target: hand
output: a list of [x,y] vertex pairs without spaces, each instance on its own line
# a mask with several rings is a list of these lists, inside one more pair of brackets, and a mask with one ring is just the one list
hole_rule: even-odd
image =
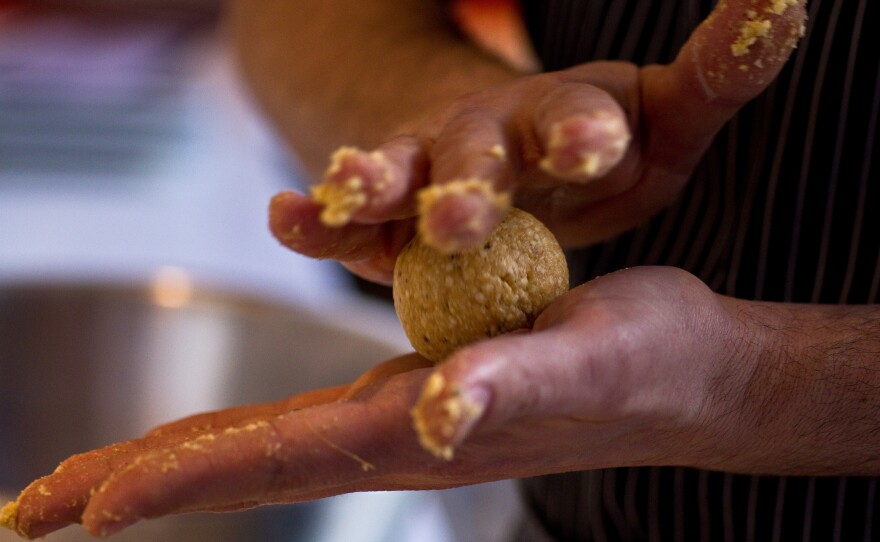
[[[440,488],[579,469],[620,465],[694,464],[718,451],[736,449],[736,441],[710,430],[709,414],[725,411],[740,398],[729,392],[719,404],[712,383],[722,380],[735,391],[740,374],[749,374],[748,356],[739,359],[732,373],[729,361],[738,348],[738,324],[728,307],[732,301],[716,295],[691,275],[671,268],[636,268],[599,278],[564,295],[541,315],[532,331],[526,330],[472,345],[433,370],[418,355],[405,356],[385,363],[351,386],[311,392],[277,403],[244,407],[196,416],[159,428],[146,437],[71,457],[54,474],[33,483],[18,499],[17,529],[34,538],[78,520],[93,534],[108,535],[139,519],[199,510],[230,511],[266,503],[297,502],[353,491]],[[420,446],[411,416],[426,422],[421,436],[432,435],[455,451],[441,459]],[[450,409],[450,400],[474,408]]]
[[804,1],[729,0],[719,2],[713,14],[699,26],[671,65],[642,67],[620,62],[592,62],[561,72],[522,77],[512,83],[462,96],[439,113],[372,150],[342,149],[334,155],[323,181],[311,197],[288,192],[278,195],[271,204],[270,223],[275,236],[288,247],[309,256],[338,259],[356,274],[388,284],[396,255],[418,227],[429,242],[444,250],[455,251],[479,244],[497,223],[507,205],[514,204],[535,214],[550,227],[564,246],[580,246],[608,238],[643,222],[674,200],[714,135],[736,111],[770,84],[796,44],[805,18]]

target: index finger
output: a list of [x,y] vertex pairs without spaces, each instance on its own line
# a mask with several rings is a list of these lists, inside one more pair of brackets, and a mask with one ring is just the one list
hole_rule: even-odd
[[410,219],[372,224],[351,223],[338,227],[327,226],[319,219],[324,207],[310,198],[290,191],[277,194],[271,201],[269,211],[269,222],[270,230],[279,242],[288,248],[303,255],[320,259],[333,259],[341,262],[360,275],[369,280],[390,284],[393,268],[398,254],[412,237],[415,230],[414,219]]

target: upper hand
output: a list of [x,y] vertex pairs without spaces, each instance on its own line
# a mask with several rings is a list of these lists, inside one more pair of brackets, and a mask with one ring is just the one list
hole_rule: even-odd
[[[287,247],[307,255],[340,260],[354,272],[373,280],[389,283],[397,253],[419,227],[428,241],[449,252],[478,245],[497,223],[507,205],[514,204],[537,215],[553,231],[564,246],[580,246],[608,238],[641,223],[674,200],[714,135],[738,109],[770,84],[795,46],[805,18],[804,2],[730,0],[719,3],[712,15],[696,29],[671,65],[640,67],[624,62],[593,62],[560,72],[527,76],[506,85],[462,96],[422,123],[401,130],[401,135],[372,150],[345,149],[334,155],[316,198],[287,192],[273,199],[269,218],[274,235]],[[320,203],[328,197],[345,203],[328,210]]]

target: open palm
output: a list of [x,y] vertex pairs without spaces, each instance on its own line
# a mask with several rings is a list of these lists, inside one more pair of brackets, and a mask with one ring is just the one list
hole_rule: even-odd
[[[673,268],[636,268],[603,277],[568,292],[542,314],[533,328],[466,347],[436,369],[415,354],[387,361],[351,385],[309,392],[275,403],[239,407],[190,417],[161,427],[141,438],[71,457],[52,474],[31,484],[18,499],[14,525],[21,534],[34,538],[78,521],[94,535],[109,535],[141,519],[194,511],[233,511],[263,504],[300,502],[353,491],[444,488],[495,480],[624,464],[700,464],[736,448],[738,441],[714,429],[713,416],[742,399],[730,393],[716,395],[715,381],[739,390],[726,359],[743,344],[732,300],[715,295],[695,277]],[[421,432],[435,432],[455,452],[440,458],[421,446],[412,417],[428,422]],[[466,398],[481,407],[462,417],[447,402]],[[737,365],[752,358],[744,350]]]

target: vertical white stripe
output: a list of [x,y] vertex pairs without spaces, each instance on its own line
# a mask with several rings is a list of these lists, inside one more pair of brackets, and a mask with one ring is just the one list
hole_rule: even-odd
[[641,469],[639,468],[630,468],[625,470],[627,475],[625,486],[624,508],[627,518],[627,524],[636,537],[644,536],[640,518],[640,514],[638,510],[638,481]]
[[631,267],[644,264],[650,262],[644,256],[645,245],[649,236],[652,231],[651,222],[634,231],[627,255],[624,261],[624,267]]
[[[607,542],[608,539],[604,522],[602,502],[602,490],[603,480],[606,476],[606,472],[602,470],[593,470],[588,473],[588,480],[587,488],[588,494],[586,499],[581,499],[586,501],[588,509],[585,516],[589,517],[589,529],[592,534],[592,539],[596,542]],[[578,529],[578,536],[583,531]],[[613,472],[608,473],[613,477]]]
[[649,467],[649,473],[648,496],[647,508],[648,506],[648,515],[647,519],[649,535],[647,539],[651,542],[658,542],[662,540],[662,534],[660,522],[659,505],[660,502],[661,468],[657,467]]
[[543,39],[544,39],[543,47],[546,52],[547,57],[553,59],[553,62],[558,63],[561,56],[563,40],[561,39],[562,35],[559,28],[561,26],[559,21],[564,20],[564,15],[560,12],[565,4],[561,2],[550,2],[546,14]]
[[703,542],[712,542],[711,533],[711,512],[709,504],[709,478],[710,472],[703,470],[699,472],[698,481],[698,500],[700,524],[700,540]]
[[680,243],[685,254],[680,258],[676,258],[673,262],[681,262],[683,268],[693,270],[699,277],[705,277],[707,272],[705,253],[709,244],[719,245],[723,243],[722,232],[718,226],[718,222],[726,213],[722,207],[723,175],[713,175],[719,168],[717,153],[713,152],[709,158],[710,171],[704,171],[699,198],[696,204],[690,205],[690,212],[685,216],[682,230],[686,235],[696,229],[696,234],[688,245]]
[[757,511],[757,507],[761,478],[757,476],[752,476],[750,481],[748,497],[746,505],[746,519],[745,524],[746,540],[754,540],[758,522]]
[[[816,275],[812,296],[814,302],[819,301],[824,283],[824,278],[828,263],[827,257],[831,240],[831,233],[837,184],[840,180],[840,170],[847,132],[846,127],[850,111],[850,97],[852,90],[864,14],[866,6],[866,0],[860,0],[857,10],[850,40],[847,65],[842,94],[842,100],[830,175],[825,214],[818,261],[819,265]],[[854,255],[858,253],[858,243],[853,243],[850,249],[850,264],[855,260]],[[843,182],[851,182],[848,178]]]
[[846,542],[842,539],[843,521],[845,500],[847,483],[847,477],[842,477],[838,479],[838,490],[836,495],[836,499],[833,534],[833,542]]
[[631,532],[626,522],[626,518],[617,495],[617,479],[620,473],[624,469],[613,469],[606,472],[603,478],[603,493],[602,497],[603,505],[616,530],[618,539],[627,539],[631,538]]
[[[739,125],[738,119],[734,117],[728,125],[728,132],[726,149],[724,161],[725,169],[717,181],[722,201],[721,209],[719,213],[717,232],[709,252],[706,257],[703,270],[699,275],[705,277],[710,287],[716,291],[721,290],[727,278],[724,270],[719,268],[719,264],[724,254],[728,254],[736,236],[734,219],[737,213],[737,201],[736,186],[738,181],[746,181],[749,185],[753,184],[750,179],[738,179],[738,162],[737,158]],[[748,224],[747,216],[741,216],[742,224]],[[733,294],[733,291],[722,291],[721,293]]]
[[[560,24],[561,28],[557,28],[557,32],[550,38],[560,43],[562,53],[555,58],[566,66],[574,65],[582,56],[582,43],[586,40],[590,40],[601,27],[601,18],[595,8],[585,19],[582,15],[583,3],[575,2],[565,2],[566,8]],[[589,2],[586,9],[590,9],[589,6],[600,2]],[[586,19],[587,24],[585,28],[582,22]]]
[[[874,153],[875,138],[878,130],[878,116],[880,116],[880,63],[878,63],[877,76],[874,87],[873,100],[869,114],[868,131],[861,171],[861,175],[855,222],[855,230],[853,234],[849,262],[839,302],[844,303],[849,297],[855,272],[861,237],[861,227],[864,220],[867,203],[867,192],[869,184],[873,181],[870,174],[872,166],[872,160]],[[874,302],[876,295],[877,274],[875,271],[875,279],[870,296],[869,302]]]
[[661,12],[654,24],[655,32],[653,33],[644,58],[646,64],[657,63],[668,59],[661,59],[663,45],[668,40],[669,32],[662,33],[655,31],[658,29],[673,30],[676,26],[673,16],[677,10],[677,4],[680,2],[670,2],[661,3]]
[[594,271],[604,273],[610,270],[612,260],[616,251],[621,243],[619,237],[605,244],[602,248]]
[[668,263],[668,259],[662,258],[663,254],[668,251],[669,245],[673,245],[680,241],[681,237],[675,227],[683,208],[687,205],[688,199],[682,199],[677,202],[664,213],[662,220],[659,225],[655,228],[656,233],[654,237],[649,251],[645,256],[643,263],[650,264],[664,264]]
[[581,498],[588,490],[587,483],[592,471],[571,474],[571,476],[554,476],[556,499],[554,507],[557,523],[563,526],[561,532],[569,536],[580,531],[582,520],[590,521],[589,503]]
[[[706,168],[698,170],[696,178],[691,181],[694,185],[688,196],[688,201],[680,210],[675,234],[672,239],[671,246],[667,249],[669,254],[665,263],[679,267],[685,267],[685,253],[692,249],[700,234],[712,229],[711,224],[714,215],[705,214],[703,223],[699,223],[700,214],[706,210],[706,198],[709,191]],[[695,238],[694,230],[700,230]],[[698,252],[700,247],[695,248]]]
[[686,501],[685,496],[687,489],[685,483],[686,476],[685,469],[681,467],[676,467],[674,471],[673,484],[673,542],[685,542]]
[[815,500],[816,486],[816,479],[812,477],[808,479],[804,505],[802,542],[810,542],[812,535],[812,526]]
[[764,214],[761,222],[763,229],[760,240],[759,259],[756,275],[755,298],[759,300],[764,299],[764,288],[766,277],[766,270],[769,251],[770,233],[773,227],[773,214],[785,147],[788,140],[797,95],[818,12],[823,0],[812,0],[810,4],[809,21],[805,35],[795,54],[793,70],[786,99],[776,146],[772,153],[773,159],[769,178],[764,209]]
[[612,1],[603,21],[597,44],[594,51],[594,58],[599,59],[608,59],[612,57],[612,46],[613,42],[620,30],[621,26],[621,21],[626,7],[628,3],[621,1]]
[[746,183],[746,192],[743,198],[743,202],[737,217],[738,226],[735,243],[728,267],[728,275],[725,288],[726,293],[734,295],[737,289],[737,283],[742,266],[742,261],[746,247],[754,243],[753,239],[749,238],[748,232],[753,210],[759,200],[759,196],[765,194],[762,190],[769,181],[762,176],[768,154],[761,149],[770,148],[769,136],[771,132],[772,120],[776,117],[777,101],[776,97],[777,86],[772,84],[766,92],[762,110],[756,112],[754,121],[757,125],[758,139],[751,144],[747,158],[749,169],[740,173],[735,166],[740,162],[734,148],[729,152],[728,156],[731,163],[728,167],[734,176],[731,182],[737,182],[739,176],[743,176]]
[[804,208],[811,169],[811,163],[816,136],[817,120],[820,112],[823,88],[826,82],[826,73],[839,17],[843,2],[838,1],[833,4],[828,24],[825,30],[818,69],[813,86],[801,164],[799,182],[796,195],[795,213],[791,237],[785,285],[784,300],[788,301],[793,299],[794,286],[800,245],[802,241],[801,234]]
[[873,525],[875,514],[875,502],[877,486],[877,478],[872,478],[868,483],[865,513],[864,538],[863,537],[864,542],[868,542],[873,541]]
[[733,542],[735,539],[735,528],[733,504],[733,474],[729,473],[725,473],[723,478],[722,495],[722,518],[724,530],[724,542]]
[[598,41],[601,37],[603,30],[608,26],[607,15],[611,8],[616,3],[615,0],[591,0],[584,2],[579,2],[588,12],[587,17],[594,19],[589,22],[590,29],[589,32],[582,32],[576,45],[580,51],[587,47],[592,51],[591,60],[602,58],[598,53]]
[[786,477],[781,477],[777,479],[777,487],[773,519],[772,538],[772,542],[782,542],[782,532],[784,513],[786,486]]
[[[627,26],[623,42],[620,48],[619,55],[619,59],[630,59],[634,57],[638,43],[643,34],[646,25],[650,15],[653,2],[646,2],[642,1],[637,4],[635,11]],[[664,5],[673,3],[671,2],[665,2]]]

